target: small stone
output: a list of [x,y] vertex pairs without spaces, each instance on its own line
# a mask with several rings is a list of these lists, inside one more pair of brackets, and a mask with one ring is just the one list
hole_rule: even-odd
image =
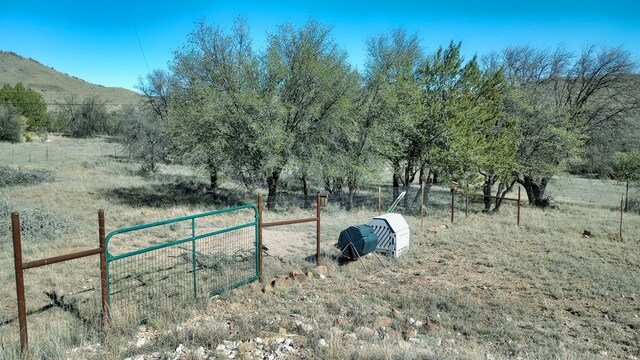
[[321,275],[326,275],[328,274],[328,270],[327,266],[323,265],[320,265],[315,268],[315,271]]
[[412,325],[413,325],[417,322],[412,318],[408,318],[407,320],[407,324]]
[[327,344],[325,339],[321,338],[318,342],[318,347],[323,348],[327,346]]
[[402,334],[402,338],[405,340],[407,340],[413,337],[416,337],[417,335],[417,329],[412,326],[402,324],[404,325],[401,326]]
[[233,350],[237,348],[238,344],[234,341],[228,341],[224,340],[223,343],[226,349]]
[[393,323],[393,319],[392,319],[389,317],[384,316],[380,316],[376,318],[375,323],[375,327],[382,327],[380,326],[390,327]]
[[238,345],[237,350],[244,353],[247,352],[251,352],[253,349],[254,351],[255,346],[253,343],[249,342],[243,342]]
[[402,334],[398,331],[391,329],[389,329],[386,334],[387,334],[387,337],[391,339],[398,340],[402,339]]
[[291,279],[287,276],[280,276],[272,280],[270,284],[273,288],[280,289],[286,288],[290,286],[292,282],[291,283]]
[[324,279],[327,277],[323,274],[320,274],[319,277],[320,279]]
[[395,318],[401,318],[402,316],[399,310],[398,310],[394,308],[393,310],[392,308],[392,316]]
[[254,342],[258,344],[262,344],[263,343],[263,339],[259,338],[261,337],[256,337],[254,340]]
[[175,351],[178,354],[183,354],[187,352],[188,350],[183,344],[179,344]]
[[224,344],[220,344],[216,347],[216,351],[225,351],[226,349],[225,345]]
[[290,278],[297,281],[301,281],[306,280],[306,276],[302,271],[298,270],[295,270],[290,273]]
[[303,324],[301,327],[302,331],[306,332],[304,333],[309,333],[313,331],[313,326],[309,324]]
[[307,278],[313,278],[314,274],[312,271],[307,271],[306,274]]
[[423,322],[418,320],[416,322],[415,320],[414,326],[418,328],[423,326]]

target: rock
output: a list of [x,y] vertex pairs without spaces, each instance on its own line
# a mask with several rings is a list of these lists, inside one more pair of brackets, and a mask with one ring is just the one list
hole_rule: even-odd
[[387,338],[389,338],[395,340],[400,340],[402,339],[402,335],[400,332],[393,329],[388,329],[386,334]]
[[358,327],[354,330],[356,334],[360,336],[362,338],[367,338],[372,337],[376,335],[376,332],[372,329],[367,327],[361,326],[359,327]]
[[224,340],[223,343],[226,349],[230,350],[234,350],[237,348],[238,344],[238,343],[234,341],[230,341]]
[[287,276],[280,276],[272,280],[270,284],[273,288],[277,289],[281,289],[288,288],[291,284],[291,279]]
[[328,270],[327,266],[323,265],[320,265],[315,268],[315,272],[319,273],[321,275],[328,275]]
[[182,344],[178,344],[180,345],[176,348],[175,353],[179,355],[182,354],[186,353],[189,350]]
[[237,350],[244,353],[253,351],[255,347],[255,345],[251,342],[243,342],[238,345]]
[[402,315],[399,310],[398,310],[394,308],[393,310],[392,308],[391,314],[392,312],[392,317],[396,318],[397,319],[401,318],[402,316]]
[[318,344],[317,342],[318,347],[323,348],[327,346],[326,340],[322,338],[319,341],[318,339]]
[[313,279],[312,278],[314,277],[314,273],[311,271],[307,271],[306,274],[307,278]]
[[220,344],[216,347],[216,351],[225,351],[226,349],[225,345],[224,344]]
[[195,359],[203,360],[207,358],[205,349],[201,346],[196,349],[196,351],[192,353],[195,357]]
[[301,330],[306,333],[311,333],[314,329],[312,325],[308,324],[302,324],[300,327]]
[[412,325],[413,325],[417,322],[412,318],[408,318],[407,320],[407,324]]
[[324,279],[327,277],[323,274],[320,274],[319,277],[320,279]]
[[440,327],[437,322],[433,321],[428,318],[427,317],[423,326],[426,331],[429,332],[438,332],[440,328]]
[[380,316],[376,318],[375,323],[375,327],[382,327],[380,326],[390,327],[393,323],[393,319],[392,319],[389,317],[384,316]]
[[402,337],[405,341],[417,336],[417,329],[412,326],[403,324],[401,328]]
[[263,339],[259,337],[256,337],[254,340],[255,343],[257,344],[261,344],[263,343]]
[[298,281],[302,281],[306,280],[306,275],[300,270],[295,270],[290,273],[289,277],[294,280]]

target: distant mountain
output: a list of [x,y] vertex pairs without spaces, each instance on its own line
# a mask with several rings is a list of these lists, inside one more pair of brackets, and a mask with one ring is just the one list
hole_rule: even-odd
[[107,87],[90,83],[76,77],[59,72],[30,58],[25,58],[12,52],[0,51],[0,87],[6,83],[13,85],[20,82],[26,86],[41,93],[50,110],[56,110],[55,102],[63,103],[72,96],[79,100],[89,97],[96,97],[107,102],[109,110],[116,110],[122,106],[139,104],[141,100],[141,95],[128,89],[112,87]]

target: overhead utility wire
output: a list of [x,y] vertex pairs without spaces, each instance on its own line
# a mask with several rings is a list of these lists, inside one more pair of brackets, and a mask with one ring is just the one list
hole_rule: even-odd
[[149,74],[150,73],[151,73],[147,60],[146,56],[144,52],[138,32],[133,18],[131,10],[128,3],[128,0],[125,0],[126,7],[127,7],[130,19],[132,23],[141,52],[147,69]]

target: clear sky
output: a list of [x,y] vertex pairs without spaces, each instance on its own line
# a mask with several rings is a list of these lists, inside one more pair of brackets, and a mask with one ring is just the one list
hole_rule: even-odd
[[189,1],[144,1],[140,0],[76,1],[0,0],[0,50],[10,51],[36,60],[59,71],[105,86],[117,86],[133,89],[139,76],[147,75],[149,69],[166,68],[174,50],[184,43],[195,22],[202,17],[229,30],[234,18],[243,16],[251,27],[255,47],[264,48],[268,32],[273,34],[278,24],[291,23],[299,27],[312,17],[331,27],[335,41],[348,52],[350,62],[359,69],[363,69],[366,38],[400,27],[418,34],[427,54],[452,41],[462,41],[463,54],[468,58],[476,54],[481,56],[509,45],[529,45],[536,48],[554,48],[560,44],[577,53],[588,44],[621,46],[630,52],[635,60],[640,61],[640,0],[579,1],[549,0],[451,1],[442,0],[402,1],[320,1],[238,1],[229,0]]

